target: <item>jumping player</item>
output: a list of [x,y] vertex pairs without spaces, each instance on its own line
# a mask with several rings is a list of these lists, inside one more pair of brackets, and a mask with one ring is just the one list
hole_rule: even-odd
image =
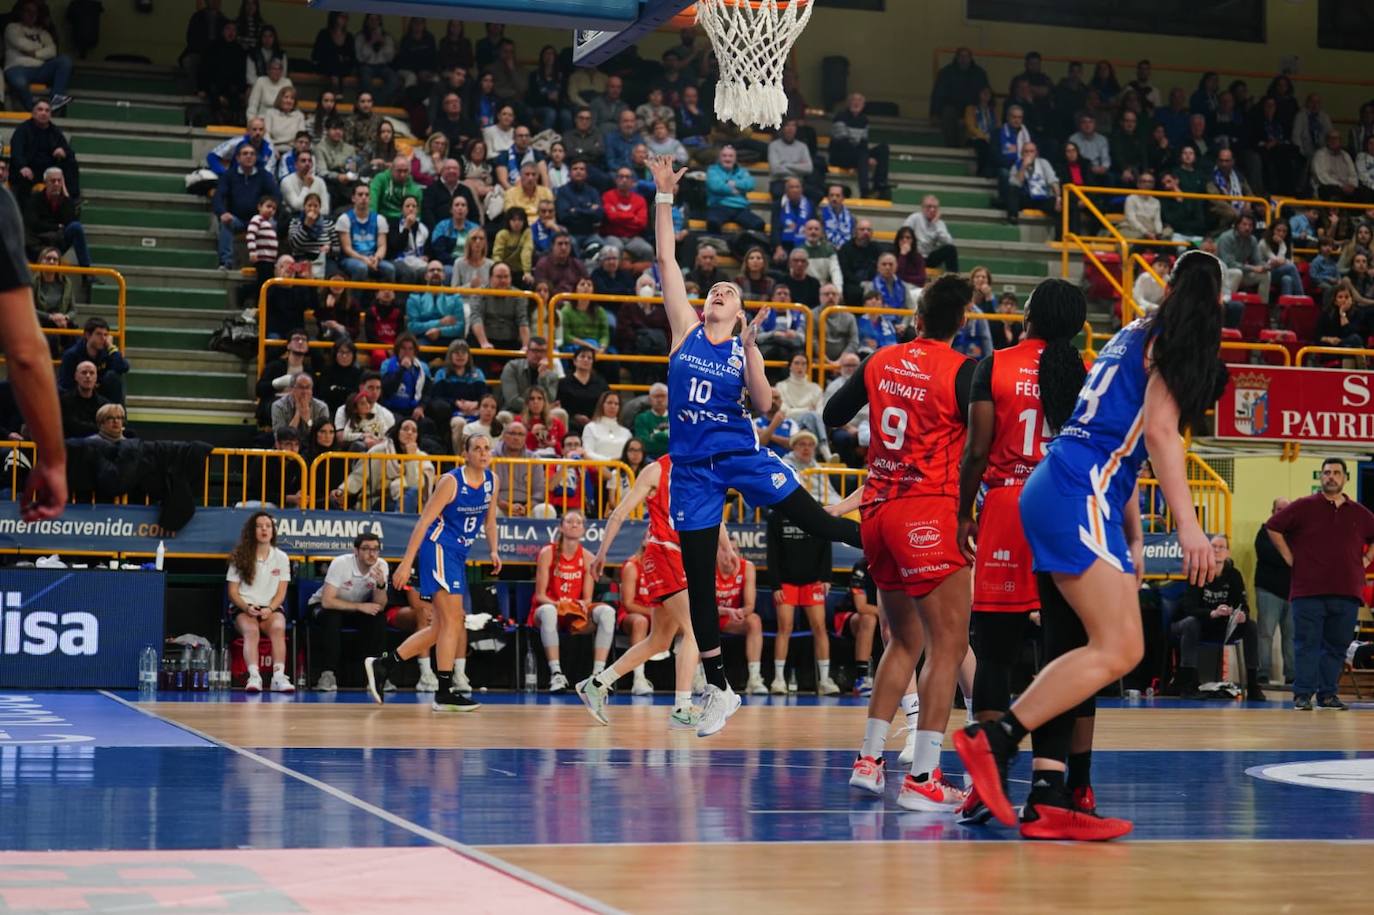
[[1085,639],[1049,664],[1004,716],[970,726],[955,735],[955,745],[985,805],[1001,823],[1014,826],[1017,818],[1005,790],[1005,770],[1027,732],[1037,731],[1031,792],[1022,814],[1020,832],[1026,838],[1104,840],[1126,834],[1130,821],[1097,817],[1075,809],[1064,778],[1072,731],[1079,704],[1135,667],[1144,650],[1137,594],[1144,561],[1136,477],[1147,452],[1177,527],[1185,576],[1195,585],[1212,580],[1218,568],[1209,543],[1193,512],[1180,433],[1199,421],[1214,399],[1225,372],[1218,360],[1221,325],[1222,270],[1216,256],[1195,250],[1180,257],[1171,273],[1159,311],[1120,330],[1097,357],[1068,420],[1023,488],[1019,510],[1037,573],[1048,573],[1054,593],[1042,592],[1042,622],[1052,654],[1058,641],[1078,638],[1074,622],[1080,622]]
[[[972,695],[975,720],[993,720],[1010,707],[1010,677],[1024,641],[1036,631],[1029,614],[1041,608],[1030,548],[1022,531],[1018,505],[1023,485],[1074,408],[1086,372],[1081,356],[1072,343],[1086,319],[1086,300],[1078,287],[1061,279],[1047,279],[1038,285],[1025,306],[1025,339],[980,361],[973,376],[968,438],[960,475],[958,543],[974,567],[971,638],[977,662]],[[1088,770],[1095,706],[1090,697],[1075,725],[1075,746],[1070,756],[1070,788],[1080,809],[1092,809]],[[990,815],[974,790],[960,811],[966,823],[985,822]],[[986,494],[976,522],[972,512],[981,487]]]
[[[609,518],[603,532],[601,547],[590,565],[593,576],[600,576],[610,549],[624,523],[641,504],[647,503],[648,527],[642,551],[640,590],[659,605],[648,637],[633,646],[615,662],[596,675],[577,684],[576,691],[594,718],[604,725],[609,723],[605,713],[606,696],[618,678],[660,652],[668,651],[676,634],[682,634],[675,665],[675,700],[669,728],[682,729],[698,727],[700,717],[692,705],[692,682],[698,663],[678,534],[670,522],[670,456],[664,456],[642,468],[632,487]],[[719,525],[717,552],[728,553],[732,548],[723,524]]]
[[958,460],[965,444],[968,398],[975,363],[952,349],[949,343],[961,327],[973,293],[968,281],[948,274],[926,287],[918,311],[918,339],[882,348],[868,358],[826,405],[824,419],[827,427],[844,426],[866,402],[875,426],[868,453],[868,473],[861,506],[864,551],[893,635],[879,665],[870,701],[863,745],[854,764],[850,785],[882,795],[885,783],[883,749],[890,723],[924,646],[926,658],[919,675],[920,708],[913,761],[899,793],[898,804],[908,810],[952,810],[964,801],[964,792],[945,781],[938,763],[959,669],[967,653],[970,594],[969,562],[956,545]]
[[740,402],[746,389],[755,408],[763,414],[772,406],[772,392],[757,343],[759,327],[770,311],[763,309],[745,326],[742,291],[732,282],[718,282],[707,291],[701,316],[692,308],[678,261],[672,215],[675,188],[687,169],[677,169],[670,157],[654,157],[650,163],[657,189],[655,200],[656,261],[672,335],[669,360],[670,453],[673,458],[671,520],[679,535],[694,628],[707,684],[698,734],[704,737],[718,732],[741,703],[726,681],[720,655],[718,612],[714,587],[715,544],[727,489],[736,489],[750,505],[775,507],[813,535],[862,545],[855,522],[829,516],[801,486],[794,472],[769,450],[760,448],[752,421]]
[[465,442],[464,466],[445,473],[424,507],[407,544],[406,551],[393,576],[393,585],[400,591],[410,584],[413,563],[419,557],[418,589],[422,598],[432,601],[434,612],[431,624],[410,635],[395,652],[363,660],[368,687],[374,702],[383,703],[382,688],[393,665],[436,648],[438,688],[431,707],[437,711],[468,712],[481,707],[475,700],[454,690],[454,670],[458,644],[464,634],[464,600],[468,594],[466,575],[467,554],[480,526],[484,528],[494,574],[501,572],[493,474],[489,468],[492,446],[489,436],[477,434]]
[[603,672],[615,632],[615,612],[605,603],[592,603],[595,582],[599,576],[592,571],[590,552],[582,545],[586,524],[585,517],[580,510],[572,509],[564,513],[554,542],[543,547],[537,556],[535,586],[527,626],[538,627],[550,672],[549,692],[560,693],[569,689],[568,679],[561,669],[559,631],[582,632],[590,628],[594,630],[594,676]]

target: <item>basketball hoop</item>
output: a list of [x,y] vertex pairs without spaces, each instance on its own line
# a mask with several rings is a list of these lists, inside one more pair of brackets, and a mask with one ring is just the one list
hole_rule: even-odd
[[695,5],[697,21],[711,40],[721,71],[715,98],[715,113],[721,119],[731,121],[742,127],[753,125],[777,128],[787,111],[787,101],[782,84],[783,71],[789,51],[809,20],[813,3],[806,0],[698,0]]

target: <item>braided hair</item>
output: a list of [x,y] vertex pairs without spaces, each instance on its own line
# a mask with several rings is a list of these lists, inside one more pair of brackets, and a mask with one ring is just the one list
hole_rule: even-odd
[[1079,287],[1063,279],[1046,279],[1037,285],[1027,302],[1025,319],[1029,329],[1028,336],[1047,341],[1040,358],[1038,382],[1044,415],[1051,430],[1056,433],[1071,416],[1086,376],[1082,357],[1072,341],[1081,331],[1086,319],[1087,306],[1085,297]]

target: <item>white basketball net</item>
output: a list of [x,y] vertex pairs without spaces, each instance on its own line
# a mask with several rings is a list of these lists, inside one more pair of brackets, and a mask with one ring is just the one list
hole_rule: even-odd
[[711,39],[721,71],[715,98],[715,115],[744,127],[751,125],[778,127],[786,113],[787,101],[782,84],[783,70],[791,47],[808,22],[812,6],[810,0],[783,2],[776,0],[697,0],[695,5],[698,23]]

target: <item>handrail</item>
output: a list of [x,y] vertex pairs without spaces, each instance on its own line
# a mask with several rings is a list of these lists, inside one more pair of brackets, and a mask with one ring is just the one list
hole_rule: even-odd
[[[1273,218],[1277,219],[1282,218],[1282,213],[1285,208],[1300,209],[1311,207],[1322,209],[1349,209],[1363,212],[1370,209],[1370,203],[1328,201],[1315,199],[1291,197],[1275,197]],[[1302,249],[1303,252],[1310,252],[1317,249]],[[1294,249],[1295,253],[1299,249]]]
[[[264,366],[266,349],[269,342],[280,345],[288,342],[279,338],[268,339],[266,335],[267,300],[270,289],[279,286],[294,286],[318,288],[339,288],[372,291],[391,290],[397,292],[419,292],[482,296],[515,297],[534,300],[539,312],[547,306],[537,293],[524,290],[442,286],[328,279],[273,277],[264,282],[258,294],[258,338],[256,375],[260,375]],[[473,350],[479,355],[514,353],[519,356],[524,354],[517,351],[491,350]],[[361,349],[390,348],[383,344],[355,344]],[[539,328],[541,315],[537,314],[534,326]],[[445,347],[431,347],[430,351],[445,351]],[[332,347],[332,343],[325,341],[323,347]],[[320,345],[322,341],[312,341],[312,345]]]
[[[273,502],[280,508],[296,507],[305,508],[311,504],[310,482],[305,461],[298,452],[236,448],[214,448],[206,460],[201,506],[211,507],[211,475],[214,459],[218,457],[222,460],[219,482],[222,494],[221,507],[252,500],[255,496],[258,501]],[[294,461],[300,472],[301,487],[298,506],[287,506],[286,466]],[[241,458],[240,467],[239,497],[231,502],[230,497],[231,458]],[[268,469],[270,459],[276,459],[279,477],[278,491],[274,494],[267,493]],[[248,486],[250,477],[249,466],[250,459],[256,459],[259,486],[256,494],[249,492]]]
[[817,490],[805,482],[808,477],[825,476],[826,487],[819,489],[820,495],[817,499],[822,505],[830,504],[830,496],[835,487],[830,482],[830,477],[837,476],[841,478],[852,477],[856,478],[858,486],[864,486],[868,473],[867,467],[853,467],[831,464],[821,464],[815,467],[806,468],[801,470],[804,485],[815,498]]
[[[107,267],[85,267],[63,264],[52,265],[36,264],[28,264],[31,273],[54,273],[78,276],[105,277],[113,279],[118,289],[116,308],[116,327],[112,329],[112,335],[116,337],[118,348],[127,349],[126,325],[127,293],[127,283],[123,275],[116,269]],[[44,335],[65,336],[80,335],[84,332],[81,328],[62,329],[58,328],[43,328]]]
[[[452,467],[462,466],[461,458],[451,455],[418,453],[330,451],[316,456],[309,466],[311,508],[325,510],[336,507],[343,510],[393,512],[398,510],[390,493],[387,463],[429,463],[435,472],[428,485],[419,487],[417,504],[412,507],[401,506],[408,513],[421,511],[440,475]],[[336,486],[329,484],[334,461],[345,461],[349,466],[345,478]],[[383,467],[375,473],[381,480],[373,481],[373,465],[383,461]],[[377,492],[378,505],[372,505],[374,488]],[[356,478],[358,488],[356,494],[351,488]],[[342,497],[334,501],[334,494],[342,490]],[[357,505],[349,505],[351,497],[356,497]],[[318,472],[323,466],[324,476],[320,480]],[[321,484],[319,492],[314,486],[317,482]],[[389,499],[394,505],[388,507]]]
[[1278,353],[1282,358],[1282,365],[1287,366],[1292,365],[1292,354],[1288,347],[1281,344],[1243,341],[1223,340],[1221,344],[1221,350],[1228,350]]
[[1316,344],[1300,347],[1295,355],[1294,363],[1298,367],[1302,367],[1304,358],[1309,355],[1336,355],[1346,357],[1374,357],[1374,348],[1352,348]]

